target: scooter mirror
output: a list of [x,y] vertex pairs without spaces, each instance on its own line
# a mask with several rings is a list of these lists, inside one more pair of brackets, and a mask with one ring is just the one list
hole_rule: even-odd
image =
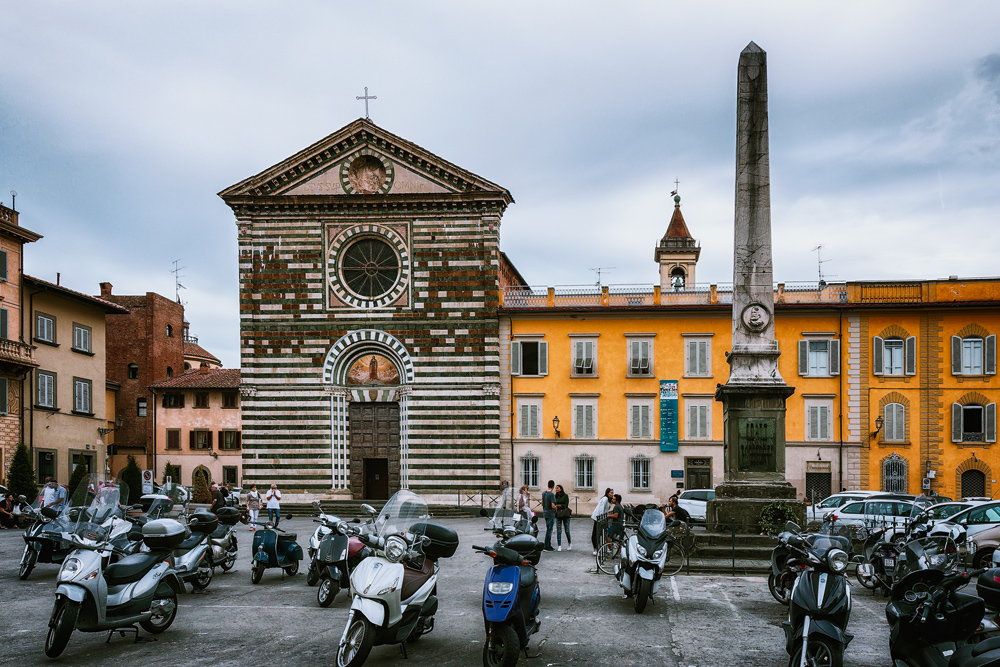
[[785,531],[794,532],[800,532],[800,527],[796,523],[792,522],[787,522],[785,525]]
[[479,512],[479,516],[481,517],[485,517],[489,516],[488,512],[485,508],[481,508]]
[[855,555],[852,560],[856,563],[863,563],[864,561],[864,556],[862,555]]
[[371,506],[367,504],[362,504],[361,509],[366,512],[372,515],[375,515],[379,513]]
[[361,519],[359,518],[354,518],[348,523],[356,524],[361,523]]
[[27,500],[25,496],[23,495],[19,495],[18,498],[19,502],[23,503],[27,503]]
[[536,525],[540,517],[536,514],[531,517],[531,523]]
[[286,520],[292,520],[290,519],[294,518],[292,514],[288,514],[290,515],[287,515]]

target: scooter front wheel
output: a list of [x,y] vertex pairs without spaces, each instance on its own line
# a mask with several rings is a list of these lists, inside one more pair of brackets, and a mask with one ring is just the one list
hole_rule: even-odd
[[357,614],[352,620],[343,643],[338,647],[337,658],[337,667],[358,667],[364,663],[374,645],[375,637],[375,628],[363,615]]
[[171,625],[176,617],[177,605],[177,599],[175,594],[168,595],[170,596],[154,599],[152,604],[153,610],[149,618],[140,622],[141,627],[148,632],[152,634],[158,634],[167,630]]
[[339,587],[329,576],[322,579],[317,592],[317,600],[320,606],[325,608],[330,606],[339,591]]
[[197,569],[196,576],[191,579],[192,586],[197,589],[202,590],[209,586],[214,576],[214,569],[209,559],[205,556],[199,564]]
[[283,568],[284,571],[287,576],[293,576],[298,573],[299,565],[299,560],[292,560],[290,564]]
[[80,606],[78,603],[60,597],[56,602],[45,643],[45,652],[48,657],[53,658],[58,657],[64,650],[74,629]]
[[260,561],[255,560],[251,568],[251,581],[253,584],[257,584],[261,581],[265,567]]
[[20,564],[18,577],[22,580],[26,580],[30,575],[37,561],[37,552],[29,543],[25,548]]
[[491,630],[492,638],[487,638],[483,652],[483,667],[515,667],[520,654],[520,641],[516,632],[510,625],[494,625]]
[[643,613],[651,593],[652,581],[640,577],[638,581],[634,601],[634,609],[636,613]]
[[768,587],[773,597],[780,603],[785,605],[789,604],[790,593],[790,589],[784,586],[784,572],[780,575],[776,575],[772,572],[768,577]]
[[[843,667],[843,647],[834,643],[826,637],[819,635],[809,636],[805,664],[809,667]],[[789,661],[789,667],[797,667],[802,664],[802,640],[796,644]]]

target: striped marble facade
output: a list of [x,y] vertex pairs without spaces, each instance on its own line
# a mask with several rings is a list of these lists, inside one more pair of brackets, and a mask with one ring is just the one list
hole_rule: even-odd
[[[500,475],[498,285],[500,217],[511,200],[507,191],[378,128],[368,120],[359,120],[280,164],[219,194],[236,213],[239,247],[244,485],[276,483],[291,494],[358,498],[362,491],[351,487],[351,430],[348,416],[351,402],[392,402],[400,404],[400,483],[432,500],[453,501],[461,489],[498,487]],[[400,278],[386,296],[366,302],[346,299],[335,267],[341,247],[357,234],[378,236],[394,246],[401,265]],[[348,163],[361,155],[374,155],[392,170],[387,193],[360,194],[343,185]],[[348,386],[346,373],[360,357],[378,354],[395,364],[399,386]]]

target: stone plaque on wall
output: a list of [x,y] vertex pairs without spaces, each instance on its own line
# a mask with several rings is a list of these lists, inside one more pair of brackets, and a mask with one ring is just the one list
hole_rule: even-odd
[[773,472],[777,470],[776,451],[776,420],[772,418],[740,418],[738,423],[739,429],[738,454],[738,469],[742,472]]

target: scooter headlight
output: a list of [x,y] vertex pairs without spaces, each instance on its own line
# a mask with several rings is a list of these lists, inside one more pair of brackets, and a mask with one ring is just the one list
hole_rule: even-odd
[[842,573],[847,569],[848,561],[848,556],[845,551],[838,549],[833,549],[828,554],[826,558],[829,567],[836,573]]
[[79,572],[82,566],[82,564],[80,560],[76,558],[69,558],[64,563],[59,573],[58,579],[61,581],[67,581],[73,579]]
[[489,592],[496,595],[507,595],[512,591],[514,586],[512,582],[504,582],[490,582],[488,585]]
[[637,551],[638,555],[642,557],[646,557],[647,555],[646,551],[642,545],[637,545]]
[[349,531],[349,525],[345,522],[341,522],[337,524],[337,532],[342,535],[347,535]]
[[659,549],[653,553],[653,559],[659,559],[663,554],[663,549]]
[[386,559],[392,562],[399,562],[404,556],[407,550],[405,540],[398,536],[391,536],[386,541],[384,551]]

